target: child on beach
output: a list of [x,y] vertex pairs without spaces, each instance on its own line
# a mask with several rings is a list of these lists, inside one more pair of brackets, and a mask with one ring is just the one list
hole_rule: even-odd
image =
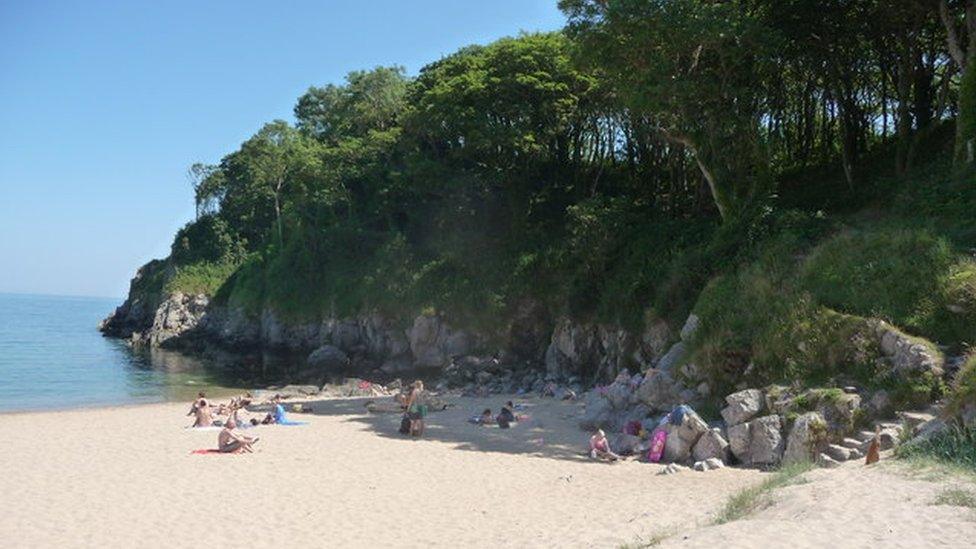
[[602,429],[598,429],[594,435],[590,438],[590,457],[594,459],[605,459],[612,462],[621,458],[618,455],[612,452],[606,436]]

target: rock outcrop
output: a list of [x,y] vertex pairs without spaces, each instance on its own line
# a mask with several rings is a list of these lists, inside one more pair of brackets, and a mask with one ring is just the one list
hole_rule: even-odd
[[782,461],[786,464],[804,462],[815,462],[817,456],[823,449],[827,442],[827,423],[819,412],[809,412],[802,415],[795,420],[793,427],[788,436]]

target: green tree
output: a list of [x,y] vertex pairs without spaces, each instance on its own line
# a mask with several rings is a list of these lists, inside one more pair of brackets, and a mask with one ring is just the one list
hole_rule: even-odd
[[[949,52],[962,73],[959,89],[959,99],[956,140],[956,157],[958,162],[968,164],[976,163],[976,72],[973,68],[976,63],[976,0],[939,0],[938,9],[947,33]],[[960,26],[965,30],[964,36],[960,32]]]
[[709,187],[714,201],[724,219],[733,218],[769,190],[768,158],[760,138],[759,126],[766,85],[773,74],[773,33],[748,12],[739,1],[715,2],[700,0],[562,0],[559,5],[569,18],[569,31],[582,42],[582,52],[591,62],[603,66],[631,109],[647,115],[659,135],[672,144],[686,147],[692,152]]
[[323,87],[313,87],[300,97],[294,110],[298,128],[321,140],[334,143],[344,138],[362,137],[372,130],[384,131],[393,128],[397,123],[397,119],[404,107],[408,82],[402,66],[378,67],[370,71],[355,71],[347,74],[345,86],[330,84]]

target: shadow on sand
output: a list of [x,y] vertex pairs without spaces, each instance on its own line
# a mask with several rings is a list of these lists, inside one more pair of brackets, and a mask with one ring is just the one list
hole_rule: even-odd
[[[449,405],[445,410],[431,412],[428,416],[423,439],[452,444],[455,449],[482,452],[497,452],[603,464],[589,459],[586,452],[589,434],[578,428],[578,404],[532,397],[526,398],[501,395],[492,398],[449,397],[444,399]],[[412,438],[397,431],[402,417],[400,413],[369,413],[365,405],[370,402],[392,404],[392,397],[342,398],[302,401],[303,406],[311,408],[311,412],[290,415],[294,420],[308,415],[345,416],[345,421],[361,424],[378,436],[411,442]],[[489,408],[496,414],[508,399],[522,406],[518,413],[529,417],[508,429],[501,429],[496,426],[480,426],[469,423],[468,419]]]

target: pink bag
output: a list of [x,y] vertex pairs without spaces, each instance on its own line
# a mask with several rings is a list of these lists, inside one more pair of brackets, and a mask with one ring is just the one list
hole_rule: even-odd
[[663,428],[655,431],[653,435],[651,447],[648,452],[648,461],[655,463],[660,462],[663,454],[666,442],[667,434]]

